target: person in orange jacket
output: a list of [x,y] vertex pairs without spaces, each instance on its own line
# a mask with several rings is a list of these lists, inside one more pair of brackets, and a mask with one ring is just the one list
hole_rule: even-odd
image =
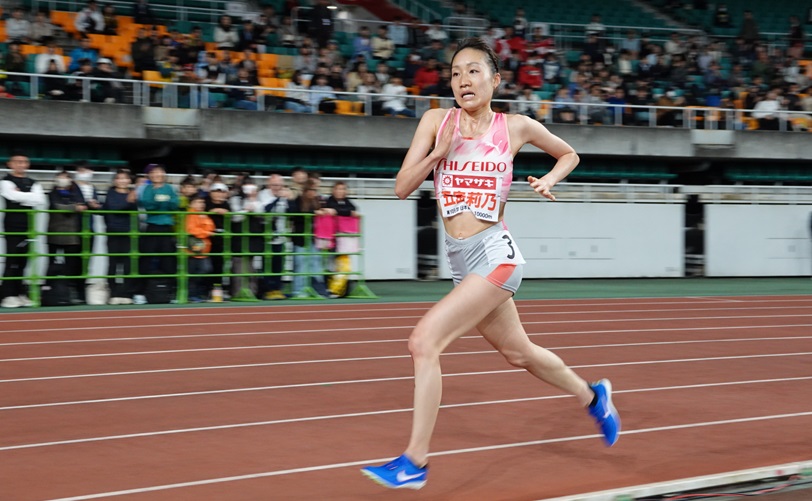
[[[186,219],[187,247],[188,258],[187,262],[189,275],[202,275],[212,273],[212,264],[209,255],[212,246],[210,238],[215,232],[215,224],[209,216],[201,213],[205,208],[205,198],[196,196],[190,203]],[[189,277],[189,301],[196,303],[203,302],[208,295],[207,280],[201,277]]]

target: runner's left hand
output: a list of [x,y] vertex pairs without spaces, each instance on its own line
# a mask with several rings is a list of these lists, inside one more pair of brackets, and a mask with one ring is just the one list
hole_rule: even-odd
[[550,190],[555,185],[545,178],[547,177],[537,178],[532,176],[528,176],[527,180],[532,188],[538,193],[544,197],[552,201],[557,200]]

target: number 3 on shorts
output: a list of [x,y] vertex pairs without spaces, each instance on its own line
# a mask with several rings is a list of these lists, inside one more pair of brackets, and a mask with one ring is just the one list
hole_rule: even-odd
[[524,264],[525,262],[517,245],[508,231],[503,230],[487,238],[483,241],[489,264],[495,266],[501,264]]

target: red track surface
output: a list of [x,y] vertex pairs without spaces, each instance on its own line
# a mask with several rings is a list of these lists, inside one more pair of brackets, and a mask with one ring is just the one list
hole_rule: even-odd
[[66,312],[11,313],[0,317],[0,499],[17,501],[64,498],[89,499],[115,497],[144,500],[390,500],[533,500],[812,459],[812,296],[777,297],[561,300],[517,302],[532,340],[555,351],[586,379],[611,378],[625,430],[617,446],[605,449],[591,421],[573,400],[509,365],[474,332],[454,343],[443,358],[444,398],[433,446],[429,484],[419,492],[387,491],[362,477],[357,468],[399,455],[409,436],[412,382],[406,337],[429,304],[366,304]]

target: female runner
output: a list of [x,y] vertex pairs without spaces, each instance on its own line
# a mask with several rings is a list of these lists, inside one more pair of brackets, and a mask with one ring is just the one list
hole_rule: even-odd
[[576,397],[595,419],[609,447],[617,441],[621,424],[611,399],[611,383],[605,379],[591,385],[578,376],[555,354],[531,342],[522,326],[513,297],[521,281],[523,258],[503,220],[504,207],[512,180],[513,156],[528,142],[558,159],[552,170],[540,178],[528,177],[529,185],[540,195],[555,201],[551,189],[575,168],[580,159],[572,147],[527,116],[496,113],[491,110],[491,99],[500,82],[497,56],[484,40],[476,38],[462,41],[452,60],[452,89],[459,108],[430,110],[422,117],[396,180],[395,190],[398,198],[405,199],[434,171],[435,190],[444,225],[446,252],[455,288],[432,307],[418,323],[409,337],[409,349],[413,359],[415,376],[413,420],[410,440],[404,454],[387,464],[363,468],[362,473],[386,487],[419,489],[426,484],[429,446],[441,400],[442,386],[440,355],[451,342],[474,327],[513,365],[525,369],[538,378]]

